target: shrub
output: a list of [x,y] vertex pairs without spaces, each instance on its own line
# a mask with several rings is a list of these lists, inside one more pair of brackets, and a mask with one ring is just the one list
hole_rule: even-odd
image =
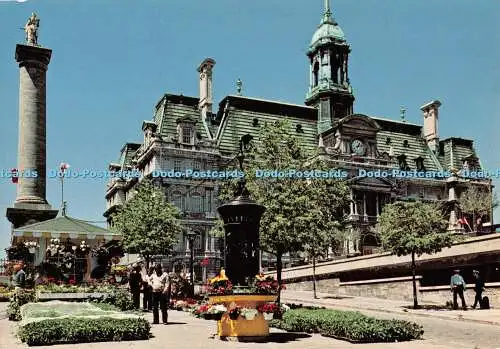
[[22,319],[20,310],[21,306],[28,303],[37,301],[35,293],[33,292],[23,290],[19,290],[13,293],[10,299],[9,304],[7,308],[7,314],[10,321],[19,321]]
[[101,298],[93,299],[90,300],[97,303],[103,303],[112,305],[123,311],[127,311],[136,309],[130,295],[125,289],[116,288]]
[[419,339],[423,334],[422,326],[410,322],[399,320],[382,320],[366,316],[358,312],[346,311],[341,311],[326,309],[313,310],[300,308],[287,311],[283,316],[282,320],[271,320],[270,325],[274,327],[289,331],[297,332],[316,333],[341,339],[345,339],[350,341],[363,343],[407,341],[414,339]]
[[40,321],[27,323],[19,329],[18,336],[21,341],[29,345],[48,345],[58,343],[83,343],[107,341],[116,341],[148,339],[150,336],[150,324],[145,318],[126,318],[120,319],[108,317],[96,318],[73,318],[62,318],[48,319]]

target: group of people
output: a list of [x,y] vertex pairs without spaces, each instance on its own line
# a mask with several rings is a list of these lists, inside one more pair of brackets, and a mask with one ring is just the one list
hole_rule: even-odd
[[139,265],[133,265],[129,275],[129,286],[135,308],[140,310],[140,293],[143,292],[143,311],[153,311],[153,324],[159,324],[159,310],[161,310],[163,324],[168,324],[168,307],[172,290],[172,288],[168,272],[162,270],[162,266],[159,264],[151,268],[147,272]]
[[[464,292],[466,289],[466,284],[464,278],[460,274],[460,270],[456,269],[451,279],[450,284],[451,290],[453,293],[453,308],[458,310],[458,305],[457,298],[460,297],[462,305],[462,309],[466,311],[467,307],[466,302],[464,296]],[[472,309],[475,309],[478,305],[482,308],[490,308],[487,299],[483,299],[482,295],[485,289],[485,284],[481,277],[478,270],[474,270],[473,274],[475,281],[474,289],[475,291],[475,299],[473,304]]]

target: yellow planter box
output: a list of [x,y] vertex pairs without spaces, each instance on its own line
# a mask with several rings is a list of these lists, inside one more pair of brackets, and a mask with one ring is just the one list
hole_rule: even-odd
[[[217,334],[221,337],[265,337],[269,335],[269,325],[261,313],[258,313],[253,320],[246,320],[244,317],[240,316],[235,320],[231,320],[228,314],[224,314],[217,324]],[[277,295],[224,295],[222,296],[210,296],[209,299],[210,304],[223,304],[228,308],[235,305],[244,308],[252,308],[256,309],[259,306],[269,302],[273,302],[277,300]]]

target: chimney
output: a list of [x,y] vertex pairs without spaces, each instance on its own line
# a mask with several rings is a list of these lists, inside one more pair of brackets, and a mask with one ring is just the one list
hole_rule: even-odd
[[200,89],[199,104],[199,108],[202,112],[202,116],[212,112],[213,99],[212,90],[212,70],[216,62],[210,58],[206,58],[200,65],[197,70],[200,74]]
[[421,109],[423,113],[424,120],[423,135],[429,147],[432,151],[436,153],[439,148],[438,120],[438,112],[441,102],[437,100],[435,100],[422,106]]

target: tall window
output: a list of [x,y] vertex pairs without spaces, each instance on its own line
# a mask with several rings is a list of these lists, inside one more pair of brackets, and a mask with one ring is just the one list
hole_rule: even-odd
[[206,188],[207,206],[207,212],[212,212],[213,208],[213,202],[212,204],[213,196],[213,188]]
[[191,196],[190,200],[191,202],[191,211],[197,213],[204,212],[203,210],[203,206],[202,197],[199,193],[193,193]]
[[319,63],[316,61],[313,68],[313,86],[317,86],[319,82]]
[[197,160],[194,160],[193,163],[193,170],[196,171],[200,171],[202,166],[201,165],[201,161]]
[[178,209],[183,210],[182,199],[182,193],[178,191],[177,191],[172,194],[172,202]]
[[180,160],[174,160],[174,171],[179,172],[177,171],[182,171],[182,161]]
[[189,126],[184,126],[182,129],[182,143],[188,144],[192,144],[192,140],[193,132],[192,128]]

